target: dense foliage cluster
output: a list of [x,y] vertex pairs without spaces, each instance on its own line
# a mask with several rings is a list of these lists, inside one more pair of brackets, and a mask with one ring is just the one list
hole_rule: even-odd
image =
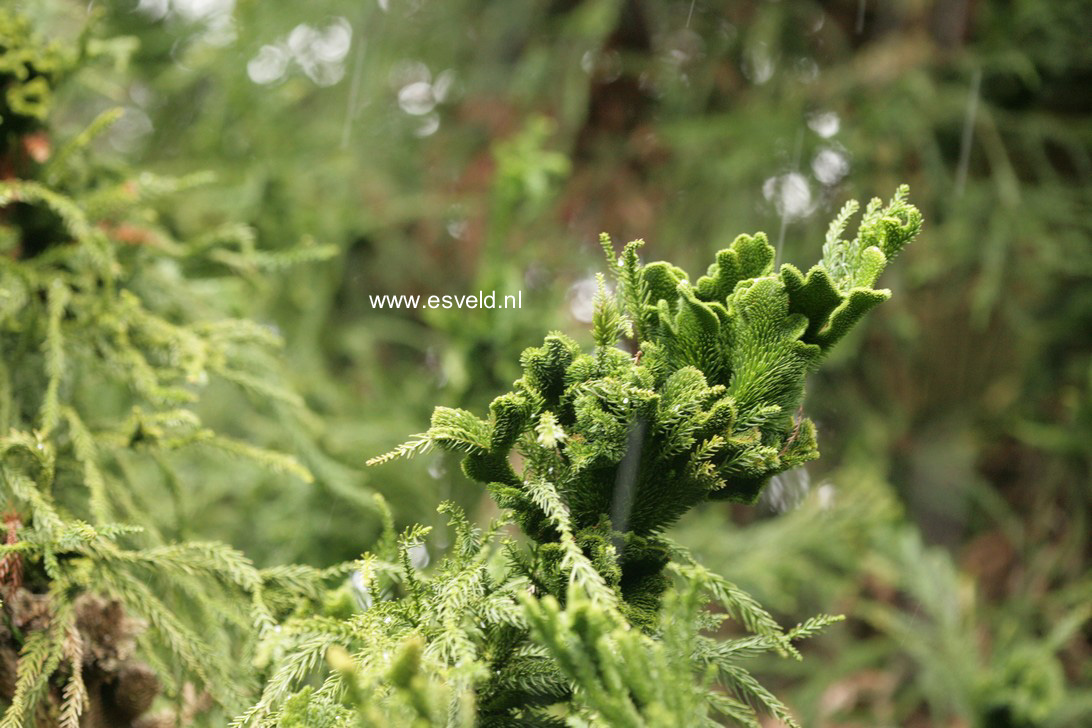
[[[242,722],[268,715],[291,683],[304,677],[329,646],[348,642],[354,653],[338,659],[339,669],[314,696],[308,691],[288,700],[280,715],[286,726],[356,715],[363,726],[382,723],[382,704],[395,714],[412,709],[428,726],[453,720],[490,726],[561,724],[565,714],[596,725],[704,724],[717,712],[749,726],[757,723],[751,700],[794,725],[786,707],[755,681],[738,661],[767,650],[796,654],[790,640],[812,634],[833,619],[821,616],[785,634],[768,614],[737,588],[699,566],[665,536],[663,530],[703,499],[753,501],[769,478],[818,455],[814,424],[799,415],[805,377],[861,314],[890,295],[871,288],[885,264],[919,232],[922,219],[901,188],[888,205],[870,202],[854,239],[841,239],[855,205],[849,204],[830,228],[822,262],[803,275],[790,264],[773,273],[774,250],[763,235],[740,236],[693,285],[682,270],[665,262],[640,263],[640,241],[628,244],[616,260],[608,238],[602,239],[617,285],[613,295],[602,278],[594,318],[595,350],[587,353],[561,333],[522,354],[523,373],[513,391],[492,400],[488,420],[462,409],[436,408],[430,429],[371,464],[439,448],[461,454],[465,475],[486,485],[498,504],[511,512],[530,543],[502,542],[503,563],[494,559],[496,523],[485,537],[452,508],[456,538],[452,553],[429,579],[417,573],[410,554],[424,534],[410,529],[388,553],[366,558],[357,584],[367,608],[342,622],[308,618],[292,622],[272,642],[288,654],[261,701]],[[719,642],[699,634],[731,614],[755,635]],[[710,594],[727,612],[721,616],[701,613],[702,594]],[[347,682],[362,711],[338,706]],[[393,582],[402,585],[397,598],[381,601]],[[618,347],[619,340],[633,336],[636,354]],[[680,588],[669,592],[671,572],[679,578]]]
[[[0,697],[8,704],[0,725],[123,726],[171,721],[206,710],[209,696],[222,706],[239,707],[255,683],[246,657],[256,635],[273,624],[278,592],[276,577],[262,576],[240,552],[216,542],[176,542],[178,510],[185,497],[176,454],[194,450],[246,458],[278,472],[310,477],[297,460],[204,427],[194,409],[209,378],[222,378],[274,398],[296,396],[278,387],[268,366],[279,343],[273,333],[253,322],[223,317],[217,288],[205,291],[190,270],[210,265],[247,270],[323,255],[319,248],[273,259],[255,251],[251,233],[241,228],[213,230],[203,239],[178,241],[160,221],[153,203],[203,178],[169,179],[146,174],[128,176],[94,164],[88,144],[120,117],[115,109],[101,114],[88,129],[56,148],[46,121],[55,83],[67,72],[93,61],[98,47],[85,38],[65,53],[34,34],[24,18],[0,11],[0,85],[3,89],[0,159],[0,487],[6,536],[0,566],[3,625],[0,629]],[[163,689],[179,702],[170,717],[143,717]]]

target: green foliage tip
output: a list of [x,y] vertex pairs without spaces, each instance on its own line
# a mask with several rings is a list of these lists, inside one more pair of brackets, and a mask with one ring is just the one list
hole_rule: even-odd
[[[774,272],[774,250],[764,234],[740,235],[693,285],[684,270],[664,261],[641,264],[638,241],[628,244],[616,259],[609,236],[599,239],[613,271],[614,292],[601,275],[593,320],[594,350],[585,353],[569,336],[555,332],[520,356],[524,373],[511,391],[494,400],[486,419],[464,410],[437,407],[429,431],[371,463],[436,447],[464,455],[463,472],[485,485],[543,551],[564,557],[568,536],[543,501],[543,492],[556,493],[571,522],[571,539],[589,559],[638,623],[651,624],[664,583],[660,574],[667,561],[660,534],[690,508],[709,499],[754,503],[768,479],[818,456],[815,425],[802,412],[805,378],[865,313],[891,295],[872,287],[885,265],[921,231],[921,214],[905,200],[909,190],[903,185],[886,206],[874,199],[866,208],[857,235],[850,242],[840,238],[857,205],[849,202],[830,228],[821,261],[805,274],[787,263]],[[633,355],[618,347],[618,340],[632,336]],[[521,470],[512,467],[512,453],[520,454]],[[560,572],[545,581],[564,582]]]

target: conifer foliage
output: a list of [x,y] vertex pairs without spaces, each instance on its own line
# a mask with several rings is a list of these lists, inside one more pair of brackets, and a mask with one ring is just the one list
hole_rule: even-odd
[[[86,130],[57,146],[48,122],[58,84],[105,53],[117,55],[127,44],[84,36],[66,47],[44,42],[21,16],[0,10],[0,495],[5,539],[0,548],[0,699],[5,705],[0,726],[153,726],[188,722],[214,704],[233,712],[246,704],[256,683],[247,657],[256,635],[274,623],[277,601],[297,592],[273,574],[261,575],[241,553],[219,543],[175,542],[157,526],[183,488],[173,455],[195,449],[223,452],[306,478],[309,473],[291,457],[221,435],[204,426],[193,408],[210,377],[260,387],[265,396],[287,396],[250,369],[277,348],[276,336],[254,323],[222,317],[214,294],[203,298],[187,270],[201,266],[252,272],[265,263],[246,229],[220,229],[199,240],[177,240],[155,211],[158,199],[201,181],[134,174],[96,162],[89,144],[120,117],[116,109],[103,113]],[[174,699],[176,709],[159,724],[149,710],[160,693]],[[158,503],[146,500],[157,496],[152,481],[164,487]]]
[[[855,205],[847,205],[828,233],[821,262],[805,274],[788,264],[774,270],[774,251],[762,234],[738,237],[695,282],[669,262],[641,263],[639,240],[616,253],[603,237],[612,279],[601,278],[590,352],[559,332],[522,354],[523,376],[480,417],[466,410],[438,407],[428,430],[372,464],[437,448],[461,455],[463,472],[486,488],[505,513],[484,531],[447,503],[454,543],[434,569],[421,568],[428,529],[413,526],[398,534],[388,513],[383,540],[359,561],[324,570],[288,565],[261,571],[225,544],[174,541],[152,493],[169,502],[183,491],[175,455],[189,451],[240,456],[286,476],[311,477],[296,459],[211,430],[195,410],[207,381],[215,377],[289,406],[302,406],[297,395],[277,382],[268,363],[279,342],[265,327],[223,315],[214,271],[230,279],[331,254],[311,245],[276,255],[261,253],[246,228],[222,227],[194,240],[179,239],[156,211],[158,200],[202,179],[166,179],[98,165],[88,146],[119,117],[111,110],[55,150],[47,122],[57,83],[99,53],[124,56],[125,43],[96,41],[87,34],[66,50],[43,43],[20,17],[0,11],[0,491],[6,539],[0,547],[0,698],[6,703],[0,726],[142,726],[209,723],[250,703],[234,725],[323,726],[625,726],[758,724],[763,712],[795,726],[790,709],[753,677],[745,661],[765,651],[799,658],[795,643],[838,619],[821,615],[786,631],[742,589],[706,569],[664,533],[686,511],[709,498],[753,503],[770,477],[818,456],[815,427],[801,412],[805,378],[860,317],[890,294],[872,287],[885,266],[919,231],[922,219],[901,188],[887,205],[875,200],[866,207],[856,237],[842,239]],[[175,699],[169,715],[149,715],[160,693]],[[725,620],[735,621],[747,636],[725,639],[717,634]]]
[[[266,646],[283,656],[259,703],[236,722],[290,726],[414,724],[421,725],[703,725],[722,719],[757,727],[759,711],[796,725],[785,705],[759,683],[744,666],[745,659],[767,650],[798,657],[792,641],[815,633],[837,618],[822,615],[787,631],[737,586],[703,568],[663,533],[683,513],[708,498],[753,503],[770,477],[818,456],[815,426],[801,411],[806,376],[861,316],[891,294],[872,287],[885,266],[921,229],[921,217],[902,186],[889,203],[871,201],[852,240],[842,238],[856,205],[850,202],[830,227],[821,262],[805,273],[788,264],[774,270],[774,250],[763,234],[738,237],[694,284],[676,265],[640,262],[640,240],[628,244],[616,259],[609,238],[601,239],[614,277],[613,294],[602,277],[593,322],[594,348],[586,353],[569,337],[556,332],[522,354],[523,375],[510,392],[493,399],[486,419],[461,409],[437,407],[428,430],[370,464],[438,449],[460,454],[465,475],[483,484],[526,535],[526,543],[499,537],[503,519],[483,534],[449,505],[456,537],[449,556],[428,576],[411,563],[426,532],[412,528],[360,563],[354,579],[358,607],[348,619],[304,616],[288,621]],[[291,686],[311,674],[328,651],[333,670],[323,684],[291,695]],[[738,621],[752,636],[720,641],[709,634],[727,617]]]

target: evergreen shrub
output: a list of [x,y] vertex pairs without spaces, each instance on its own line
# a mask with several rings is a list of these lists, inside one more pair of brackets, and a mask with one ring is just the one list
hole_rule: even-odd
[[[428,430],[369,464],[439,449],[460,454],[465,475],[483,484],[506,514],[482,531],[451,503],[442,506],[455,533],[454,545],[430,575],[415,566],[427,529],[413,527],[396,536],[391,526],[383,543],[361,561],[343,602],[322,615],[301,612],[268,637],[266,649],[276,664],[261,700],[236,723],[296,726],[412,724],[423,725],[715,725],[720,718],[755,727],[762,711],[796,726],[788,708],[745,669],[746,659],[768,651],[800,657],[793,643],[839,619],[824,614],[784,631],[770,614],[734,584],[704,568],[663,532],[686,511],[709,498],[753,503],[769,478],[818,456],[815,426],[801,412],[806,377],[861,316],[891,294],[872,287],[887,263],[920,231],[921,218],[902,187],[890,202],[870,201],[852,240],[842,236],[858,205],[849,202],[829,228],[821,262],[805,274],[789,263],[774,271],[775,252],[763,234],[739,236],[693,284],[683,270],[666,262],[641,263],[635,240],[616,259],[610,239],[602,237],[613,281],[600,277],[590,353],[564,334],[554,333],[521,356],[523,374],[511,391],[494,399],[485,419],[465,410],[438,406]],[[318,668],[327,654],[332,668],[322,684],[292,691]],[[726,619],[737,620],[749,635],[725,639],[715,635]]]

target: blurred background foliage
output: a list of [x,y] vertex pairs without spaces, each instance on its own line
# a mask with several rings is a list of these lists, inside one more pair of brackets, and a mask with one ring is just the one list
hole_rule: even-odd
[[[1086,0],[793,0],[770,1],[526,0],[312,0],[306,3],[241,0],[38,1],[13,3],[62,40],[99,14],[95,34],[133,39],[111,45],[115,69],[88,69],[66,89],[60,128],[77,132],[105,108],[124,106],[123,119],[100,140],[102,153],[161,174],[215,173],[216,184],[185,193],[162,221],[181,238],[229,224],[250,224],[264,250],[289,250],[310,239],[338,248],[336,261],[287,269],[281,276],[220,269],[225,311],[262,320],[285,337],[287,376],[304,396],[302,409],[224,382],[202,400],[202,418],[217,428],[296,455],[316,475],[314,484],[271,475],[245,463],[190,464],[177,528],[186,536],[224,539],[263,565],[294,560],[324,566],[359,555],[379,533],[371,492],[384,494],[400,523],[433,521],[435,503],[447,497],[484,509],[482,495],[441,457],[364,473],[362,462],[423,428],[433,404],[480,407],[518,375],[518,353],[554,327],[579,336],[590,316],[600,230],[619,240],[643,237],[646,255],[693,267],[742,232],[766,230],[783,259],[806,265],[817,258],[825,224],[847,198],[885,194],[904,181],[927,219],[925,232],[885,281],[897,294],[816,379],[808,400],[825,456],[817,465],[772,483],[760,509],[712,505],[679,524],[676,537],[789,621],[840,609],[849,621],[816,643],[803,665],[769,667],[805,726],[1079,726],[1091,721],[1088,549],[1092,438],[1092,9]],[[473,293],[522,294],[521,310],[425,311],[375,309],[369,295]]]

